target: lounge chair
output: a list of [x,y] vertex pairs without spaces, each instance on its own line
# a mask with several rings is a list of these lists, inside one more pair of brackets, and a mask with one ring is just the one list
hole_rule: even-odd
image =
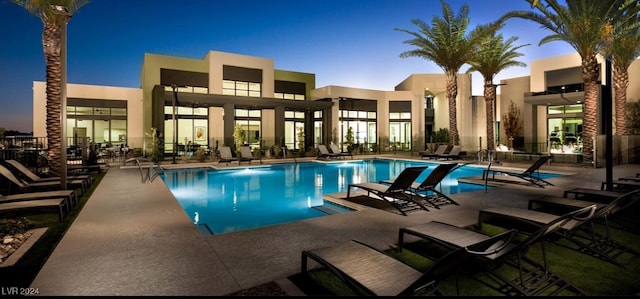
[[218,162],[218,163],[222,163],[224,162],[228,164],[230,162],[238,161],[238,159],[237,158],[232,156],[232,153],[230,147],[226,146],[220,146],[218,149],[218,151],[220,155],[220,159]]
[[365,182],[366,183],[349,184],[347,192],[347,201],[351,196],[351,188],[359,188],[367,191],[367,196],[369,196],[373,193],[382,200],[388,203],[398,210],[401,214],[407,216],[406,211],[414,210],[420,208],[426,211],[429,211],[423,204],[413,199],[415,195],[409,190],[412,184],[427,166],[423,166],[419,167],[406,167],[390,185],[386,184]]
[[627,181],[640,182],[640,176],[625,176],[623,177],[619,177],[618,180],[621,181]]
[[[19,179],[8,169],[0,164],[0,175],[2,176],[10,182],[10,188],[12,184],[13,185],[17,186],[21,192],[35,191],[52,190],[60,190],[61,181],[39,182],[31,183],[27,183]],[[81,196],[86,190],[87,186],[84,180],[67,180],[67,188],[78,189],[82,190]]]
[[[28,182],[33,182],[31,183],[37,182],[58,181],[62,178],[58,177],[41,177],[34,173],[21,163],[16,160],[8,160],[5,162],[22,174],[22,177],[26,178]],[[67,177],[68,180],[85,180],[87,186],[90,186],[92,182],[92,177],[89,175],[72,175]]]
[[[576,294],[583,294],[583,292],[550,270],[544,250],[543,239],[567,223],[578,221],[586,214],[591,214],[596,207],[593,205],[583,209],[576,210],[561,216],[555,216],[544,225],[539,227],[524,239],[513,238],[505,248],[492,254],[483,256],[482,261],[486,265],[476,272],[475,279],[509,295],[550,295],[543,292],[554,290],[561,292],[570,291]],[[404,236],[409,235],[418,237],[435,243],[450,250],[455,250],[466,247],[490,238],[490,236],[472,230],[451,225],[443,222],[433,221],[399,229],[398,250],[402,250],[404,246]],[[526,255],[530,248],[539,243],[542,250],[542,263]],[[499,271],[500,266],[513,267],[518,274],[514,279],[500,273],[509,273],[509,271]],[[487,276],[491,279],[481,279]],[[515,229],[511,228],[506,229],[510,231]]]
[[[459,205],[459,204],[436,188],[442,181],[458,164],[456,163],[441,163],[420,183],[414,182],[411,186],[411,191],[427,202],[433,207],[439,209],[440,206],[451,204]],[[391,184],[393,180],[383,180],[379,183],[386,184]]]
[[571,198],[580,199],[598,202],[603,203],[608,203],[623,194],[625,192],[617,191],[613,191],[603,190],[588,188],[574,188],[563,191],[563,197],[567,198]]
[[[640,200],[640,190],[636,190],[620,196],[606,206],[598,208],[594,204],[594,213],[577,221],[573,221],[562,226],[554,233],[556,244],[587,254],[613,264],[632,270],[629,265],[640,256],[640,252],[622,245],[614,240],[610,234],[607,225],[604,233],[596,232],[595,221],[606,221],[611,216],[636,203]],[[496,207],[481,210],[479,214],[478,227],[485,223],[501,224],[507,222],[512,228],[515,224],[525,230],[545,225],[559,216],[554,214],[531,210],[509,207]],[[568,240],[570,244],[559,241]]]
[[450,145],[443,144],[441,145],[439,145],[436,150],[432,153],[426,152],[428,151],[423,151],[419,152],[421,156],[421,159],[428,158],[430,159],[435,158],[439,155],[441,155],[445,153],[449,146]]
[[318,147],[319,152],[318,153],[318,158],[325,159],[334,159],[339,157],[339,154],[335,154],[330,152],[324,144],[319,144]]
[[[421,272],[410,266],[371,246],[359,241],[353,240],[331,247],[302,251],[301,266],[301,272],[306,273],[309,269],[309,258],[336,275],[343,282],[357,295],[397,296],[416,295],[445,295],[439,288],[439,282],[457,273],[459,268],[476,255],[463,248],[451,252],[438,259],[425,271]],[[484,242],[480,249],[500,247],[510,235],[504,234]],[[486,254],[484,251],[476,254]]]
[[434,157],[438,160],[440,159],[449,160],[459,160],[461,159],[460,155],[461,153],[462,147],[458,145],[456,145],[452,147],[452,149],[447,153],[440,154]]
[[[493,180],[495,180],[495,175],[499,174],[516,177],[526,181],[534,185],[539,187],[550,186],[554,186],[553,184],[541,178],[540,179],[539,170],[552,156],[542,156],[537,160],[528,168],[522,172],[511,171],[506,169],[498,169],[490,167],[483,171],[482,180],[488,180],[490,174]],[[508,180],[500,180],[503,181],[510,181]]]
[[[640,189],[640,181],[622,180],[617,180],[619,181],[614,181],[613,180],[612,185],[614,189],[613,191],[630,191],[636,189]],[[605,189],[607,182],[603,181],[601,186],[601,190],[605,190]]]
[[78,204],[78,198],[75,190],[53,190],[51,191],[29,192],[23,193],[19,193],[8,195],[0,195],[0,202],[5,202],[20,201],[41,199],[63,198],[67,199],[68,206],[71,208]]
[[248,162],[250,165],[252,161],[256,160],[260,161],[261,159],[262,158],[254,157],[249,146],[242,146],[239,148],[240,152],[240,156],[238,159],[239,163],[246,162]]
[[34,213],[50,212],[48,211],[59,213],[59,221],[62,222],[67,213],[68,209],[65,198],[53,198],[51,199],[30,200],[22,201],[6,202],[0,203],[0,215],[5,215],[15,213],[23,213],[27,212],[31,213],[36,212]]
[[348,156],[352,159],[353,159],[353,155],[349,152],[341,152],[337,145],[333,143],[332,142],[329,146],[330,152],[336,155],[337,155],[338,158],[342,157],[343,158]]
[[[578,199],[549,196],[545,196],[545,197],[530,199],[528,205],[528,209],[554,214],[564,213],[573,210],[595,204],[597,209],[605,208],[608,204],[592,201]],[[640,221],[637,220],[638,210],[637,204],[629,207],[618,207],[616,211],[612,211],[608,216],[603,219],[601,219],[604,225],[631,232],[636,234],[640,234]]]

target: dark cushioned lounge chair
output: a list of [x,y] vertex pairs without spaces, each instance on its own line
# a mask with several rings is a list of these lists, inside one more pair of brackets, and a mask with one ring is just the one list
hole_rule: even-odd
[[335,275],[343,282],[357,295],[397,296],[418,295],[445,295],[439,288],[439,282],[457,273],[458,269],[476,255],[488,254],[480,250],[484,249],[499,250],[507,244],[506,240],[510,240],[515,231],[511,231],[490,239],[480,244],[471,246],[479,253],[472,253],[465,248],[452,251],[437,260],[426,270],[422,272],[398,260],[371,246],[359,241],[353,240],[331,247],[302,251],[301,272],[306,273],[309,269],[309,258]]
[[[550,290],[568,291],[574,294],[583,295],[583,292],[549,269],[544,251],[543,239],[564,225],[577,221],[586,214],[592,214],[595,209],[595,204],[586,208],[576,210],[561,216],[554,215],[545,225],[539,226],[523,239],[515,238],[504,249],[482,257],[482,262],[486,265],[469,273],[475,273],[474,278],[508,295],[555,295],[544,293]],[[451,250],[455,250],[462,247],[466,247],[490,238],[490,236],[466,228],[462,228],[441,222],[433,221],[422,224],[401,228],[399,232],[398,249],[402,250],[404,246],[404,235],[412,235],[433,242]],[[540,243],[543,259],[541,263],[527,255],[529,248]],[[513,268],[517,274],[514,278],[505,274],[511,271],[498,270],[502,267]],[[515,227],[504,227],[511,230]]]
[[413,199],[415,195],[409,190],[417,178],[427,166],[423,166],[419,167],[406,167],[391,184],[386,184],[366,182],[364,183],[348,184],[347,199],[351,198],[351,188],[358,188],[367,191],[367,196],[374,194],[382,200],[388,203],[398,210],[401,214],[407,216],[406,211],[417,209],[416,206],[424,210],[429,211],[422,203],[418,202]]

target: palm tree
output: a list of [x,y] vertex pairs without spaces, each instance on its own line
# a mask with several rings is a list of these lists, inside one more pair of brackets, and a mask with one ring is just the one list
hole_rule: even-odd
[[454,14],[450,6],[441,0],[442,10],[442,17],[435,16],[432,20],[432,25],[427,25],[423,20],[415,19],[410,21],[419,28],[419,32],[396,28],[395,30],[407,33],[415,38],[403,42],[417,48],[400,54],[400,58],[415,57],[420,57],[434,62],[444,70],[446,77],[446,95],[449,105],[449,142],[453,145],[458,145],[459,135],[457,124],[456,100],[457,94],[457,73],[462,66],[470,60],[476,48],[476,43],[484,32],[493,29],[490,25],[477,27],[473,32],[466,34],[470,21],[468,16],[469,8],[467,4],[463,5],[457,14]]
[[627,122],[627,95],[626,95],[629,84],[629,78],[628,69],[631,64],[640,54],[640,29],[636,28],[626,28],[625,32],[616,32],[610,44],[609,52],[612,56],[613,68],[613,85],[615,97],[615,121],[616,135],[630,135],[630,131]]
[[487,145],[487,149],[491,150],[495,149],[494,120],[494,104],[496,99],[495,86],[493,83],[494,76],[504,69],[514,66],[519,66],[523,67],[527,65],[515,59],[524,55],[516,50],[530,44],[515,46],[512,44],[517,41],[518,37],[511,37],[505,41],[501,33],[487,38],[487,40],[480,43],[477,51],[468,63],[471,66],[466,73],[477,71],[483,76],[484,82],[484,95],[486,107]]
[[[61,153],[62,135],[60,121],[62,98],[62,69],[61,50],[62,34],[69,19],[77,10],[89,2],[88,0],[12,0],[12,2],[24,8],[30,13],[40,18],[43,24],[42,42],[46,66],[46,82],[47,114],[46,119],[49,166],[51,172],[60,175],[61,165]],[[63,7],[68,11],[68,15],[60,14],[55,7]]]
[[565,0],[566,7],[555,0],[527,0],[536,11],[517,11],[509,12],[502,17],[500,21],[515,17],[533,21],[553,33],[543,38],[539,43],[539,46],[552,41],[565,41],[575,49],[581,58],[581,75],[585,89],[583,129],[582,135],[583,143],[583,156],[585,161],[593,161],[593,139],[597,132],[597,105],[599,90],[599,65],[597,59],[597,54],[605,52],[607,45],[607,39],[610,35],[608,28],[618,26],[619,13],[636,1],[628,0]]

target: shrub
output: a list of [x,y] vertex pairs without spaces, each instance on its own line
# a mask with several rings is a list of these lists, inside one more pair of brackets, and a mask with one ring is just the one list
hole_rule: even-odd
[[0,219],[0,236],[5,235],[13,235],[19,233],[24,233],[34,227],[33,223],[29,219],[25,217],[19,217],[21,218],[9,219]]

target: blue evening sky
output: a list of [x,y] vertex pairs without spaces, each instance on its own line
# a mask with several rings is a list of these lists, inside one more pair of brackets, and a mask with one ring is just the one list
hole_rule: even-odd
[[[140,87],[140,72],[144,53],[150,53],[200,59],[212,50],[274,59],[276,69],[316,73],[316,87],[331,85],[380,90],[391,90],[409,75],[417,73],[443,73],[440,67],[422,58],[399,58],[400,53],[414,48],[402,43],[413,36],[393,29],[398,28],[419,31],[410,21],[418,18],[430,24],[433,17],[441,15],[441,5],[439,0],[256,0],[234,1],[204,0],[92,0],[75,14],[68,25],[68,83],[129,87]],[[21,7],[7,0],[0,0],[0,36],[4,37],[0,50],[0,127],[27,132],[32,131],[32,81],[45,81],[45,65],[41,41],[43,23]],[[575,52],[568,44],[560,41],[538,46],[540,39],[550,33],[531,21],[515,19],[509,21],[501,32],[506,37],[519,36],[516,45],[531,44],[519,50],[525,55],[520,60],[525,63],[535,60]],[[526,0],[447,0],[456,13],[463,3],[469,3],[472,27],[493,21],[509,10],[531,10]],[[495,80],[529,75],[529,67],[508,69],[498,74]],[[473,72],[473,95],[482,95],[482,76]],[[465,72],[469,66],[464,66],[459,72]]]

